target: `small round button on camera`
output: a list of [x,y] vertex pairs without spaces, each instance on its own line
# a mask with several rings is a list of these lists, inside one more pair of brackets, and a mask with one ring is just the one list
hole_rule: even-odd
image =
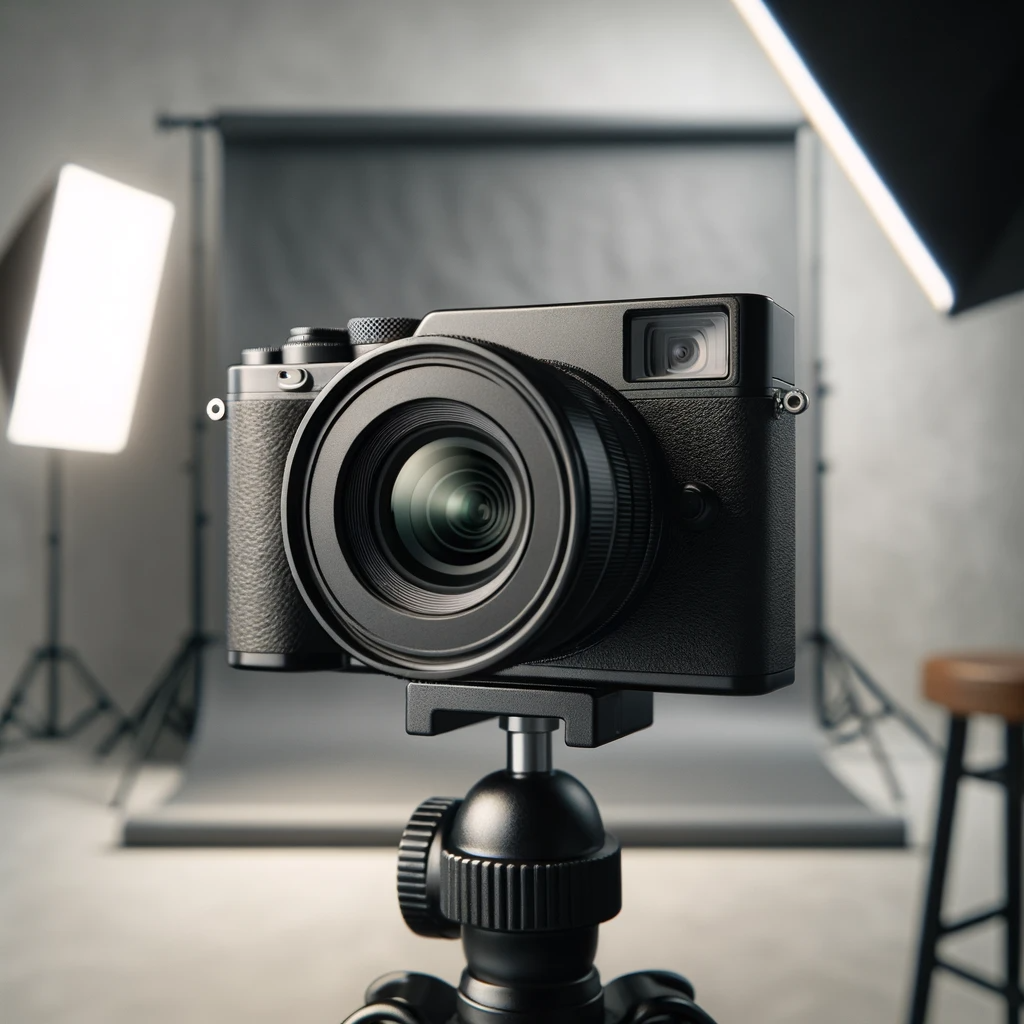
[[702,530],[711,524],[716,517],[719,507],[719,501],[714,491],[701,482],[684,483],[677,491],[677,508],[678,520],[687,530]]
[[278,388],[287,391],[299,391],[307,389],[312,383],[312,379],[308,371],[298,366],[280,370],[278,374]]
[[808,408],[809,402],[806,394],[801,389],[790,389],[783,394],[781,400],[782,408],[788,413],[794,415],[798,415],[804,412]]
[[216,422],[224,418],[226,411],[226,407],[224,401],[220,398],[213,398],[207,403],[206,410],[209,419]]

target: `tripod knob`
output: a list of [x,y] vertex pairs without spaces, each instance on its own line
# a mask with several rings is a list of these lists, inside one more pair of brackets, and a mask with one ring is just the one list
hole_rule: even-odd
[[403,832],[399,845],[397,886],[400,910],[407,925],[413,932],[426,937],[459,938],[461,926],[442,915],[440,891],[442,847],[449,827],[462,801],[457,799],[435,797],[425,801],[417,808]]

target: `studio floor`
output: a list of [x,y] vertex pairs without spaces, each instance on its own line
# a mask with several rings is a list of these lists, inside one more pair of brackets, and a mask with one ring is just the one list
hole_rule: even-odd
[[[71,747],[38,744],[3,750],[0,760],[0,1017],[3,1024],[213,1024],[336,1024],[357,1006],[369,980],[397,968],[434,972],[454,982],[461,967],[458,943],[417,939],[402,926],[394,898],[394,853],[385,849],[123,849],[118,846],[120,817],[107,806],[118,769]],[[605,979],[636,969],[658,967],[680,970],[695,982],[700,1003],[722,1024],[899,1024],[903,1020],[927,851],[918,843],[909,850],[627,850],[624,856],[624,911],[603,929],[598,964]],[[997,797],[972,783],[964,809],[954,864],[953,903],[973,908],[998,891]],[[997,1002],[950,979],[938,978],[930,1024],[986,1024],[1006,1019]],[[908,755],[899,762],[919,836],[929,816],[934,772],[925,759]],[[1003,940],[995,929],[960,940],[954,950],[963,961],[994,975]],[[883,799],[863,754],[850,750],[836,768],[872,799]],[[152,800],[174,783],[172,768],[147,771],[138,798]]]

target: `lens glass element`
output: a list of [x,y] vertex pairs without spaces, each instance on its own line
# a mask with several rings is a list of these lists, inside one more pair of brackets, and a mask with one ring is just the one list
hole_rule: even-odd
[[483,571],[509,538],[515,516],[515,491],[509,472],[489,446],[473,438],[455,436],[431,441],[414,450],[398,471],[390,492],[390,514],[394,531],[404,548],[399,561],[434,572],[458,577]]
[[402,404],[383,413],[362,432],[361,444],[354,445],[337,479],[334,505],[338,543],[349,551],[366,588],[397,610],[420,615],[454,615],[489,600],[503,587],[521,558],[531,522],[530,479],[515,445],[498,424],[472,407],[451,400],[431,399]]

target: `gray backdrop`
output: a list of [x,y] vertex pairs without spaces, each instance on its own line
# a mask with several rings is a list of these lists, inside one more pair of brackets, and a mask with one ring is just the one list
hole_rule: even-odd
[[[289,326],[343,324],[352,314],[423,313],[441,306],[530,303],[730,291],[767,292],[793,310],[797,300],[797,160],[794,131],[724,134],[653,129],[488,122],[234,117],[221,122],[224,139],[222,356],[233,361],[240,347],[280,342]],[[125,837],[128,844],[386,842],[396,839],[411,803],[429,792],[459,792],[501,759],[500,743],[484,727],[430,741],[403,738],[401,683],[388,679],[226,672],[221,661],[212,664],[201,727],[190,753],[183,784],[167,806],[127,818]],[[624,841],[696,844],[900,843],[902,822],[873,816],[822,767],[804,693],[794,689],[757,700],[662,696],[655,728],[609,750],[568,757],[604,804],[606,819]]]

